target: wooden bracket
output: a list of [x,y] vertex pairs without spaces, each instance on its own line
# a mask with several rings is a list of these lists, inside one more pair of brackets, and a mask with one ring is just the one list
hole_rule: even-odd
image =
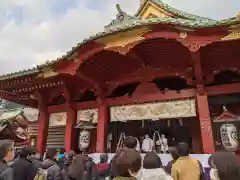
[[100,85],[95,88],[95,91],[94,91],[97,98],[97,102],[100,104],[104,103],[106,98],[107,92],[108,91],[106,86],[107,85],[104,84]]
[[206,93],[205,88],[203,84],[197,84],[197,93],[200,95],[204,95]]
[[202,41],[198,40],[189,42],[189,41],[184,40],[180,40],[180,41],[184,46],[188,48],[190,52],[196,52],[200,50],[200,48],[212,43],[212,41]]

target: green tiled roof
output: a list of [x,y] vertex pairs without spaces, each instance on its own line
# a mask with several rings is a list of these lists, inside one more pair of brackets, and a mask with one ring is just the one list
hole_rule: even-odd
[[2,125],[8,122],[10,122],[14,120],[15,120],[15,119],[17,116],[22,114],[22,110],[18,109],[14,110],[11,110],[4,112],[0,114],[0,125]]
[[[176,15],[181,18],[185,19],[194,20],[207,20],[216,21],[208,18],[202,17],[196,15],[190,14],[174,8],[165,3],[161,0],[151,0],[151,2],[158,6],[159,6],[166,11]],[[141,11],[145,4],[146,2],[147,4],[148,0],[145,0],[145,1],[139,8],[136,14],[136,16],[139,15],[140,11]]]
[[[133,29],[139,27],[147,26],[155,24],[170,24],[174,26],[180,26],[185,27],[191,29],[199,29],[203,28],[220,27],[224,26],[226,27],[237,24],[240,24],[240,20],[236,18],[232,18],[218,21],[191,15],[188,14],[174,9],[176,11],[180,14],[185,17],[189,16],[189,19],[173,18],[168,17],[164,18],[155,18],[143,20],[141,20],[137,18],[132,18],[131,21],[127,21],[113,26],[113,28],[109,27],[102,32],[96,34],[86,39],[79,43],[63,56],[57,59],[52,61],[48,61],[45,63],[34,68],[17,72],[4,75],[0,76],[0,80],[3,80],[23,76],[40,72],[42,68],[48,67],[61,61],[66,60],[71,60],[71,58],[70,58],[79,47],[82,46],[88,42],[92,40],[95,40],[102,37],[116,33],[125,31]],[[158,0],[153,0],[160,3],[162,3],[162,1]],[[172,8],[166,5],[164,5],[170,9]]]

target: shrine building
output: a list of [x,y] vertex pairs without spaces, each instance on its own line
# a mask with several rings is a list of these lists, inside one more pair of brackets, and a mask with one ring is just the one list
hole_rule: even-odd
[[[63,148],[67,151],[78,147],[79,135],[78,124],[82,122],[94,123],[95,127],[91,131],[91,139],[88,152],[115,152],[121,133],[137,137],[141,141],[143,134],[148,134],[152,137],[154,132],[158,131],[166,136],[170,145],[177,141],[185,141],[189,143],[192,153],[212,153],[219,148],[226,148],[223,133],[229,129],[228,125],[220,128],[221,132],[215,122],[234,122],[238,128],[232,131],[238,131],[240,118],[238,118],[240,103],[240,15],[236,13],[236,17],[223,20],[214,20],[190,14],[173,8],[159,0],[142,0],[138,10],[134,16],[129,15],[117,5],[116,18],[106,26],[104,31],[90,37],[79,43],[63,56],[33,68],[0,76],[0,97],[39,110],[39,115],[35,137],[38,150],[43,153],[47,147]],[[235,132],[238,142],[239,140],[239,132]],[[237,143],[236,151],[240,148]]]

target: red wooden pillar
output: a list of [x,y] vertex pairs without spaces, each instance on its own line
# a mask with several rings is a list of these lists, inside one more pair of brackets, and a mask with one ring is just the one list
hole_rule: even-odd
[[77,114],[76,109],[71,106],[69,106],[67,110],[67,122],[65,132],[65,151],[68,152],[73,149],[75,149],[75,148],[76,142],[75,144],[76,136],[76,127],[75,129]]
[[210,154],[215,152],[214,142],[212,130],[212,126],[210,114],[208,100],[208,98],[206,94],[200,95],[201,94],[197,94],[197,102],[198,112],[200,123],[201,136],[202,138],[203,153],[208,153]]
[[105,150],[107,139],[108,124],[109,116],[109,107],[106,103],[105,100],[101,100],[99,104],[98,111],[98,116],[97,133],[96,151],[96,152],[101,153],[105,152]]
[[190,126],[191,130],[192,138],[192,149],[193,153],[199,154],[202,153],[202,148],[201,137],[200,128],[200,124],[198,119],[192,119],[191,122]]
[[48,134],[49,118],[49,114],[47,106],[45,103],[41,94],[38,94],[38,101],[39,117],[38,132],[37,139],[37,143],[36,145],[37,149],[41,155],[43,155],[45,151],[46,147],[46,143]]

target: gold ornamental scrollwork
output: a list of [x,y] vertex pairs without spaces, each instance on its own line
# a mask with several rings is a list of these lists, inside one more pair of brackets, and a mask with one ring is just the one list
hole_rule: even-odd
[[195,100],[193,99],[189,100],[162,102],[148,103],[142,104],[128,105],[111,107],[110,110],[111,121],[120,121],[135,120],[156,119],[173,118],[188,117],[192,117],[196,116],[196,113]]
[[[229,28],[229,34],[221,39],[223,41],[231,40],[240,39],[240,25],[234,25],[230,27]],[[239,16],[238,14],[237,17]]]
[[114,35],[112,35],[96,40],[97,42],[105,45],[104,49],[107,50],[111,50],[125,55],[128,52],[135,46],[144,40],[146,39],[142,36],[142,35],[151,30],[147,27],[143,27],[141,28],[140,28],[128,31],[120,32]]
[[228,35],[227,36],[222,38],[221,40],[226,41],[227,40],[231,40],[240,39],[240,31],[238,32],[232,32]]
[[127,46],[121,46],[106,48],[105,49],[116,52],[120,54],[125,55],[133,48],[138,44],[144,40],[138,40],[140,41],[135,41],[126,45]]

